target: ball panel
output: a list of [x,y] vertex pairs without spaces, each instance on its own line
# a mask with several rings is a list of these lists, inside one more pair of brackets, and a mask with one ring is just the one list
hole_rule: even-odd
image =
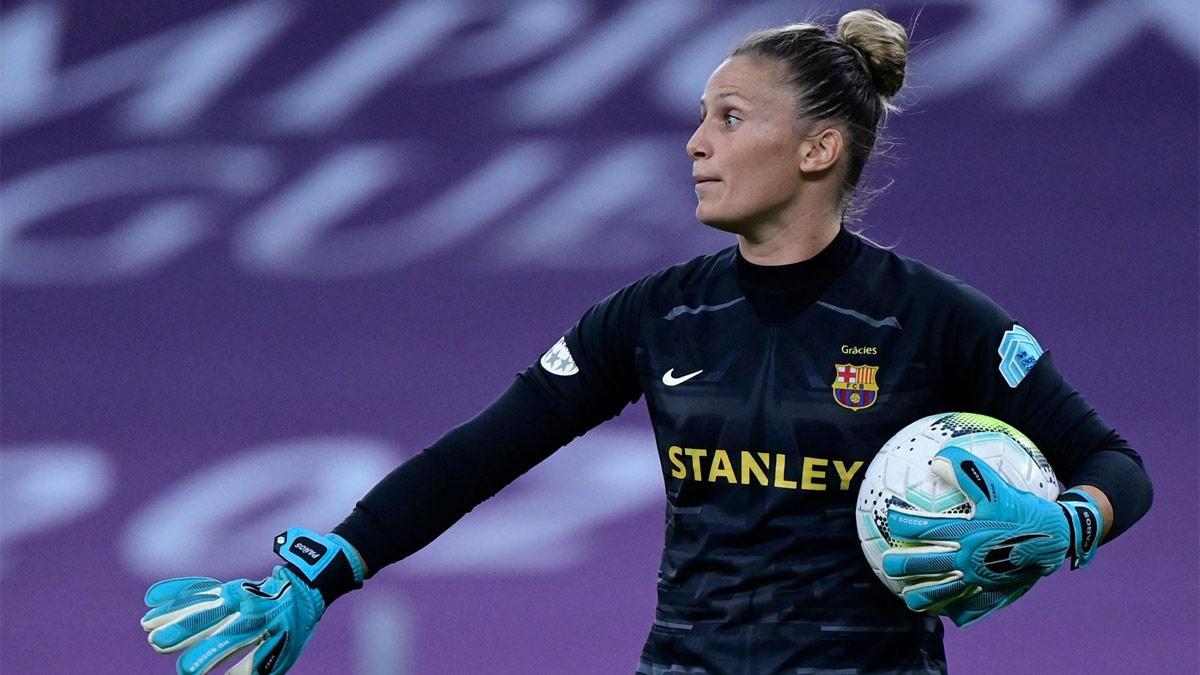
[[858,516],[857,527],[863,552],[876,575],[893,593],[900,594],[903,585],[884,576],[881,567],[882,553],[890,547],[902,545],[891,539],[887,526],[887,507],[892,506],[971,518],[974,508],[961,492],[932,473],[930,466],[932,458],[944,447],[954,445],[973,453],[994,468],[1015,487],[1054,500],[1058,494],[1058,484],[1050,465],[1033,443],[1016,429],[999,420],[974,413],[943,413],[925,417],[906,426],[894,435],[875,456],[865,471],[857,502]]

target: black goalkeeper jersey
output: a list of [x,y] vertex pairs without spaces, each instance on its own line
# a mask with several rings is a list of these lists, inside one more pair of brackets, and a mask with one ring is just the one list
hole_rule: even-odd
[[[421,547],[466,512],[565,443],[644,396],[652,419],[667,497],[664,547],[657,585],[658,607],[638,665],[637,673],[791,673],[946,672],[940,620],[910,611],[874,577],[859,546],[855,523],[855,498],[865,467],[894,432],[920,417],[944,411],[980,412],[1011,423],[1038,444],[1060,478],[1070,485],[1087,462],[1109,462],[1109,469],[1090,472],[1088,483],[1109,490],[1114,460],[1119,474],[1141,470],[1139,459],[1060,376],[1033,336],[978,291],[927,266],[864,242],[843,230],[830,246],[809,261],[777,267],[754,266],[740,257],[736,246],[650,275],[596,304],[497,402],[384,480],[337,530],[363,552],[372,571]],[[451,466],[457,481],[439,479]],[[479,478],[462,488],[463,473]]]

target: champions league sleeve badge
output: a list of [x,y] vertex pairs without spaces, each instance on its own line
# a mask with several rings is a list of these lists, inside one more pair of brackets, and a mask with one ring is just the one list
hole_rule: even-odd
[[541,366],[549,373],[560,376],[571,376],[577,374],[579,370],[566,344],[564,335],[540,359]]
[[879,388],[876,382],[876,375],[879,366],[842,364],[835,364],[836,375],[832,385],[833,396],[838,404],[845,408],[852,410],[859,410],[867,408],[874,404],[877,399]]
[[1018,325],[1014,324],[1012,329],[1005,332],[997,351],[1000,357],[999,371],[1010,388],[1016,388],[1034,366],[1044,351],[1036,339],[1024,328]]

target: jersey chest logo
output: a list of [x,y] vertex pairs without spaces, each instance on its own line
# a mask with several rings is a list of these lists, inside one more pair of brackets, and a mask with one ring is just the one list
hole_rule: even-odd
[[879,366],[843,364],[835,364],[835,378],[832,384],[833,395],[836,402],[843,407],[852,410],[860,410],[872,406],[877,400],[879,388],[876,382],[876,376]]

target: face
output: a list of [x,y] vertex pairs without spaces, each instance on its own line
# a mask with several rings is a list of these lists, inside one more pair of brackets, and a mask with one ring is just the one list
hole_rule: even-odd
[[788,211],[795,208],[801,193],[801,172],[804,167],[804,138],[799,127],[797,107],[789,87],[782,80],[782,65],[767,59],[739,56],[724,61],[709,78],[701,102],[701,122],[686,147],[693,160],[693,174],[698,201],[696,216],[702,223],[730,232],[745,233],[763,223],[786,219]]

